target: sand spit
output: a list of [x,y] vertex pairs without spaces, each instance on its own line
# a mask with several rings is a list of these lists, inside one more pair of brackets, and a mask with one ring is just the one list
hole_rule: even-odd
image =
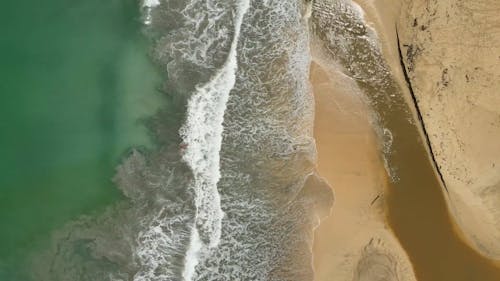
[[398,31],[403,53],[404,63],[423,118],[436,159],[449,193],[448,203],[454,218],[467,238],[480,253],[500,261],[500,68],[500,2],[495,0],[460,1],[456,0],[413,0],[403,2],[402,12],[398,25]]
[[385,169],[380,156],[377,139],[370,120],[370,114],[359,88],[353,80],[332,68],[313,63],[311,76],[316,106],[315,134],[318,152],[318,173],[333,185],[336,198],[332,215],[323,221],[316,231],[314,253],[315,280],[319,281],[368,280],[372,281],[383,280],[415,280],[408,258],[386,224],[384,212],[386,185]]

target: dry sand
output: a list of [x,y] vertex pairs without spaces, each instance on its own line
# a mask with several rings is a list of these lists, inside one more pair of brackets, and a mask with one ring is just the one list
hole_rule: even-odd
[[315,135],[318,152],[318,173],[333,185],[335,193],[335,202],[332,215],[323,221],[316,231],[314,250],[314,265],[317,281],[325,281],[364,280],[368,281],[387,280],[415,280],[411,266],[407,257],[396,239],[386,225],[384,211],[384,195],[386,191],[386,174],[381,160],[376,137],[370,122],[370,114],[354,81],[333,69],[325,69],[314,63],[311,70],[311,78],[316,104]]

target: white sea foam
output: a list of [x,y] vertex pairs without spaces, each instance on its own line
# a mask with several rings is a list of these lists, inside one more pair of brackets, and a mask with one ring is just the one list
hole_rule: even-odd
[[185,259],[185,266],[183,271],[182,276],[184,280],[192,280],[193,276],[195,272],[195,268],[198,263],[198,258],[201,249],[203,245],[199,237],[198,230],[194,226],[191,233],[190,243]]
[[175,273],[172,272],[170,256],[179,251],[178,247],[182,245],[182,238],[185,234],[179,231],[175,232],[170,231],[175,227],[174,225],[181,223],[187,223],[187,219],[182,215],[165,220],[162,215],[165,209],[163,207],[156,216],[144,223],[144,229],[138,235],[136,240],[137,246],[134,253],[141,266],[140,270],[134,275],[133,281],[155,281],[170,280]]
[[152,19],[151,12],[153,8],[160,5],[160,1],[158,0],[144,0],[142,6],[146,9],[145,14],[144,24],[148,25],[151,24]]
[[145,0],[143,4],[145,6],[150,7],[154,7],[160,5],[160,4],[159,0]]
[[[221,176],[220,169],[220,153],[222,141],[224,115],[230,92],[234,86],[236,79],[237,65],[237,47],[243,18],[249,7],[249,0],[242,0],[237,3],[235,18],[234,35],[227,59],[221,68],[208,83],[198,87],[188,102],[187,119],[180,132],[184,142],[187,146],[183,155],[183,159],[192,169],[194,176],[193,186],[195,193],[195,201],[196,211],[194,232],[197,233],[191,237],[196,238],[199,232],[204,240],[208,242],[208,247],[212,248],[218,246],[220,240],[223,214],[220,196],[217,188],[217,184]],[[198,254],[186,256],[184,280],[191,280],[193,271],[197,263]],[[197,252],[191,247],[198,247],[197,241],[191,241],[188,253]]]

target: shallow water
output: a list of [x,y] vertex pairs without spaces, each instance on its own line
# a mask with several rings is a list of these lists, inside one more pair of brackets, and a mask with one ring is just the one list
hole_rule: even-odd
[[409,256],[419,281],[478,280],[500,280],[500,268],[486,258],[474,251],[461,239],[449,214],[444,197],[445,193],[435,172],[429,155],[415,120],[398,84],[393,78],[378,46],[376,36],[364,22],[361,13],[347,1],[341,1],[335,4],[317,3],[313,15],[315,22],[315,29],[322,43],[323,50],[334,60],[344,67],[346,74],[354,78],[365,92],[372,107],[378,115],[378,124],[381,128],[380,136],[384,144],[383,151],[390,179],[387,200],[388,220],[394,232]]
[[[119,192],[108,191],[114,196],[100,205],[102,210],[90,216],[78,217],[51,232],[50,241],[29,254],[24,265],[25,280],[132,280],[136,281],[193,280],[306,280],[312,277],[311,252],[312,229],[318,222],[314,211],[328,208],[332,201],[331,190],[313,174],[315,150],[312,134],[313,103],[309,90],[308,73],[309,65],[308,32],[305,8],[300,1],[194,0],[187,1],[167,0],[159,3],[150,0],[141,17],[130,10],[117,18],[136,21],[127,25],[117,19],[109,19],[113,27],[124,25],[121,33],[114,29],[104,53],[114,56],[120,54],[116,41],[124,37],[131,42],[137,40],[126,35],[143,23],[142,29],[149,39],[152,59],[159,70],[163,82],[159,89],[166,101],[149,121],[149,132],[157,145],[150,149],[132,149],[121,162],[114,177]],[[92,53],[87,56],[70,56],[76,60],[103,62],[106,67],[97,89],[99,93],[120,92],[134,88],[127,84],[118,90],[117,78],[110,74],[115,65],[106,57]],[[108,113],[113,112],[112,120],[120,120],[120,124],[136,124],[134,119],[120,119],[119,109],[101,109],[97,124],[104,124],[100,133],[116,133],[111,140],[125,141],[128,147],[134,139],[131,135],[119,135],[120,130],[108,123]],[[86,23],[75,34],[74,44],[60,49],[81,46],[109,36],[99,36],[108,20]],[[103,137],[102,154],[118,151],[108,137]],[[83,77],[88,81],[96,71],[89,62],[76,69],[91,68]],[[133,65],[141,79],[149,79],[153,76]],[[66,24],[60,22],[48,31],[69,30]],[[78,23],[88,16],[85,12],[80,20],[68,15],[70,23]],[[114,105],[119,95],[113,95],[105,104]],[[74,38],[69,34],[55,34],[55,38]],[[89,157],[101,154],[94,151],[83,154]],[[102,30],[88,30],[87,24]],[[111,173],[102,176],[109,181]],[[96,198],[106,198],[101,194],[96,194]],[[147,80],[144,90],[150,89]],[[96,50],[91,43],[88,50]],[[125,82],[134,81],[128,76]],[[121,2],[111,2],[110,7]],[[94,204],[87,209],[95,210]]]
[[141,119],[154,113],[161,99],[155,88],[160,84],[159,75],[147,56],[148,45],[141,34],[140,13],[134,0],[108,1],[73,1],[51,0],[43,2],[29,0],[4,2],[0,11],[0,28],[2,36],[0,43],[0,91],[2,98],[0,105],[1,154],[0,169],[0,280],[16,280],[16,270],[12,270],[26,257],[26,253],[45,244],[51,232],[78,215],[97,212],[122,197],[112,183],[115,168],[122,154],[133,145],[152,146],[152,142]]

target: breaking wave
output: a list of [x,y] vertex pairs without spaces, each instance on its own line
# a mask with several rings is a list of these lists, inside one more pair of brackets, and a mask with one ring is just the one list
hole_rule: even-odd
[[143,2],[145,32],[152,41],[152,58],[160,68],[165,78],[163,88],[167,105],[150,119],[150,127],[160,147],[153,151],[133,150],[117,169],[115,182],[127,199],[95,217],[80,218],[54,234],[53,247],[33,256],[33,279],[42,281],[73,280],[132,280],[136,281],[207,280],[312,280],[311,253],[312,230],[317,224],[318,212],[329,208],[333,200],[330,188],[314,174],[315,146],[312,136],[313,102],[309,86],[309,68],[310,60],[308,16],[310,12],[310,1],[288,0],[279,1],[221,0],[161,0]]
[[242,20],[249,6],[249,0],[237,2],[234,21],[235,25],[233,38],[226,62],[210,81],[201,87],[197,87],[196,92],[188,101],[187,120],[180,132],[186,146],[183,156],[184,161],[190,166],[194,174],[195,206],[196,210],[195,221],[192,231],[191,240],[186,260],[185,269],[183,275],[185,280],[191,280],[192,272],[197,263],[197,252],[202,249],[199,244],[199,232],[206,238],[209,247],[216,247],[219,243],[221,232],[223,212],[220,205],[220,196],[217,188],[217,184],[220,178],[220,153],[223,129],[222,125],[229,95],[235,83],[237,67],[237,48]]

